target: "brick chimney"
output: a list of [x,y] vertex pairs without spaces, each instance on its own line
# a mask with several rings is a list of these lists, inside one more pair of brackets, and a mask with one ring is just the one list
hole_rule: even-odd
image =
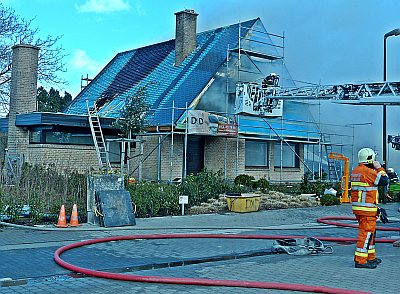
[[175,66],[179,66],[182,62],[196,47],[196,28],[197,18],[198,14],[191,10],[186,9],[183,11],[175,13],[176,17],[176,27],[175,50],[176,55],[175,60]]
[[8,121],[8,138],[7,142],[9,154],[15,155],[22,154],[26,152],[29,141],[28,131],[24,130],[20,127],[16,127],[15,123],[17,114],[33,112],[37,110],[36,96],[37,90],[38,64],[38,58],[39,48],[31,45],[20,44],[12,47],[13,51],[12,60],[11,87],[10,92],[10,99]]

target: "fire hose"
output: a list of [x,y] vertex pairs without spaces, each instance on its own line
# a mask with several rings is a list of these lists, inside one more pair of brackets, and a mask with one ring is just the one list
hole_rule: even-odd
[[[196,238],[240,239],[268,239],[273,240],[291,238],[303,238],[306,236],[266,235],[235,235],[213,234],[151,234],[149,235],[141,235],[119,236],[109,237],[83,241],[67,245],[60,248],[54,253],[54,259],[56,263],[65,268],[72,271],[83,274],[96,277],[109,279],[140,282],[174,284],[209,286],[239,287],[283,290],[320,293],[343,294],[355,294],[370,293],[362,291],[311,285],[285,283],[238,280],[226,280],[193,278],[179,278],[156,276],[146,276],[118,273],[114,273],[94,270],[77,266],[67,262],[60,258],[61,254],[71,249],[93,244],[117,241],[144,239],[163,239]],[[358,227],[355,225],[345,224],[338,222],[333,222],[330,220],[355,220],[355,218],[347,217],[326,217],[316,220],[321,223],[349,227]],[[320,241],[349,242],[356,242],[357,238],[331,237],[322,237],[317,237]],[[392,243],[396,240],[381,238],[374,240],[378,243]],[[384,228],[385,230],[396,231],[400,231],[400,228]],[[376,229],[382,229],[381,227]]]

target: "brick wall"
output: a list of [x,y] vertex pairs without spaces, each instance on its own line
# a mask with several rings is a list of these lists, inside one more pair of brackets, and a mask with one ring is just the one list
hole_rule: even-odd
[[[265,178],[270,181],[297,182],[301,181],[304,173],[304,167],[301,162],[299,168],[282,168],[282,174],[280,168],[274,168],[274,145],[272,142],[268,144],[268,167],[245,167],[245,140],[233,138],[215,137],[206,137],[204,155],[204,164],[205,168],[216,172],[220,170],[224,176],[225,172],[224,169],[226,164],[226,176],[228,180],[234,180],[237,175],[244,174],[253,176],[257,179],[261,178]],[[171,138],[170,134],[161,144],[161,159],[159,163],[158,158],[158,136],[148,136],[144,137],[144,151],[143,158],[148,157],[143,163],[142,172],[142,178],[149,180],[157,180],[159,164],[161,164],[160,173],[162,181],[168,181],[177,177],[182,177],[183,173],[184,153],[184,136],[175,134],[173,151],[172,166],[170,157],[171,147]],[[131,160],[131,170],[138,166],[138,161],[140,157]],[[303,158],[303,145],[300,145],[300,157]],[[132,155],[138,155],[139,149],[132,150]],[[138,179],[138,171],[133,175]],[[148,154],[155,148],[151,155]]]
[[175,13],[176,17],[176,27],[175,50],[176,57],[175,60],[175,64],[178,65],[196,48],[196,32],[197,14],[190,10],[186,10],[179,12]]
[[[148,180],[158,180],[158,169],[160,168],[161,181],[168,181],[175,178],[182,178],[184,150],[183,140],[184,136],[179,134],[174,134],[174,141],[173,154],[171,158],[171,135],[168,135],[161,143],[160,147],[158,145],[159,136],[162,141],[165,135],[146,136],[142,137],[144,141],[143,146],[143,153],[142,178]],[[140,152],[139,144],[137,144],[137,148],[133,149],[131,155],[133,158],[130,163],[130,169],[133,170],[139,165],[140,156],[137,156]],[[134,177],[139,178],[139,170],[137,169],[133,175]],[[160,161],[158,160],[159,148],[161,147],[161,156]]]
[[88,171],[92,169],[95,170],[99,170],[99,168],[96,153],[94,146],[70,145],[46,144],[32,144],[28,146],[25,161],[31,164],[42,164],[46,165],[53,164],[59,167],[61,170],[66,169],[76,170],[82,172]]
[[[304,173],[304,167],[300,160],[300,166],[297,168],[282,168],[282,169],[274,167],[274,146],[273,142],[269,142],[268,147],[268,168],[256,168],[252,167],[252,168],[247,167],[244,171],[244,174],[252,175],[257,179],[261,178],[265,178],[270,181],[297,182],[301,181]],[[299,153],[300,158],[304,160],[303,144],[300,144]]]
[[10,96],[10,105],[8,127],[8,137],[7,144],[10,155],[18,155],[25,154],[29,142],[28,131],[15,126],[16,115],[26,113],[32,112],[37,110],[36,102],[37,80],[38,57],[39,49],[40,48],[28,45],[17,45],[13,47],[11,83]]
[[[244,140],[242,139],[218,137],[207,137],[205,144],[205,167],[210,170],[216,171],[221,170],[226,175],[227,179],[234,180],[235,177],[243,172],[244,168]],[[225,170],[225,164],[226,166],[226,173]]]
[[[244,174],[250,175],[255,177],[255,179],[264,178],[273,182],[300,182],[304,173],[304,166],[300,163],[300,167],[296,168],[282,168],[282,174],[280,168],[273,167],[274,161],[274,151],[273,144],[268,144],[268,155],[269,166],[264,168],[260,167],[245,167],[245,142],[243,139],[215,137],[207,137],[205,142],[204,161],[205,168],[216,172],[220,170],[224,174],[225,145],[226,147],[226,175],[227,179],[233,181],[237,175]],[[161,158],[159,162],[158,157],[158,136],[148,136],[144,137],[142,158],[148,157],[142,164],[141,173],[142,179],[156,181],[158,180],[158,171],[160,163],[160,171],[161,181],[170,181],[168,180],[183,177],[184,147],[184,136],[175,134],[174,139],[173,157],[171,162],[171,138],[170,134],[161,144]],[[32,164],[54,164],[58,166],[62,169],[72,169],[84,172],[90,170],[99,170],[94,146],[68,145],[46,144],[33,144],[28,146],[27,154],[24,160]],[[140,144],[131,149],[130,172],[136,169],[132,176],[139,179],[139,169],[137,168],[141,157],[139,156]],[[301,144],[299,157],[304,158],[303,149]],[[150,153],[154,148],[154,152]],[[238,153],[238,160],[236,160]]]

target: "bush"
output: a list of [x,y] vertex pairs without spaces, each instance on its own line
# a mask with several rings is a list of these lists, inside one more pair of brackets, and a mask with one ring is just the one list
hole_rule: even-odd
[[139,183],[129,184],[125,187],[130,193],[132,201],[136,206],[136,216],[141,217],[163,216],[168,215],[178,215],[180,211],[179,200],[179,195],[181,195],[179,186],[154,183],[147,183],[137,182]]
[[281,192],[285,194],[297,195],[302,193],[300,190],[300,184],[298,183],[294,184],[290,183],[286,183],[272,184],[270,182],[270,186],[269,189],[273,191]]
[[[310,172],[306,172],[303,176],[303,180],[300,184],[300,193],[308,194],[313,193],[317,195],[319,195],[323,194],[323,193],[326,188],[330,188],[333,184],[329,182],[321,182],[319,179],[315,180],[311,180],[312,176]],[[340,184],[338,183],[334,183],[334,186],[339,193],[340,195],[341,191],[339,191]]]
[[266,193],[268,190],[270,186],[269,181],[264,178],[260,178],[255,184],[256,188],[260,189],[263,193]]
[[75,171],[58,169],[55,165],[34,165],[24,164],[19,182],[14,186],[4,185],[4,182],[0,187],[1,200],[0,203],[0,214],[4,214],[8,216],[12,222],[18,222],[21,217],[21,210],[24,205],[29,206],[30,216],[32,222],[39,223],[44,216],[52,215],[56,220],[62,204],[66,205],[66,208],[72,208],[73,204],[77,204],[79,210],[86,211],[86,197],[87,192],[86,181],[87,175],[79,173]]
[[236,177],[234,181],[235,185],[242,185],[247,187],[252,188],[255,186],[254,182],[255,178],[252,176],[244,174],[241,174]]
[[204,170],[196,175],[190,175],[186,177],[180,185],[172,185],[153,183],[132,183],[127,185],[126,188],[131,194],[132,201],[136,206],[136,215],[139,217],[145,217],[171,215],[180,215],[179,195],[187,195],[189,198],[189,207],[201,205],[211,199],[218,199],[219,195],[228,192],[240,192],[240,188],[230,184],[223,180],[222,171],[215,172]]
[[331,195],[329,194],[325,194],[327,195],[323,195],[320,199],[320,204],[324,206],[340,205],[340,199],[336,196]]
[[239,187],[235,187],[224,180],[222,175],[222,171],[215,172],[206,170],[204,170],[196,175],[192,175],[187,176],[184,180],[181,185],[182,195],[189,195],[189,206],[199,205],[203,202],[205,202],[209,199],[214,198],[214,199],[218,198],[220,194],[231,192],[240,192]]

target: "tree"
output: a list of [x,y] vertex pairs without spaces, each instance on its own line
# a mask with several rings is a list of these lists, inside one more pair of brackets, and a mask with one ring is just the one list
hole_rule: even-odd
[[122,109],[120,118],[117,119],[114,126],[118,128],[130,139],[132,133],[139,133],[143,132],[148,125],[147,119],[149,114],[149,106],[146,101],[147,91],[146,93],[147,86],[139,87],[138,91],[132,96],[127,97],[125,103],[125,107]]
[[48,93],[42,86],[38,88],[37,95],[38,107],[38,111],[45,112],[58,112],[63,111],[68,104],[72,101],[72,95],[67,92],[64,92],[64,96],[60,96],[60,95],[59,91],[52,88],[51,88]]
[[32,20],[27,20],[19,17],[13,9],[4,7],[0,2],[0,111],[8,112],[11,74],[12,60],[12,46],[19,44],[27,44],[39,47],[38,78],[39,82],[43,85],[62,84],[66,84],[65,80],[62,79],[57,75],[61,72],[65,72],[65,64],[63,61],[65,55],[63,54],[64,50],[62,47],[56,45],[62,36],[53,37],[49,36],[42,38],[37,37],[39,32],[38,28],[32,28]]

